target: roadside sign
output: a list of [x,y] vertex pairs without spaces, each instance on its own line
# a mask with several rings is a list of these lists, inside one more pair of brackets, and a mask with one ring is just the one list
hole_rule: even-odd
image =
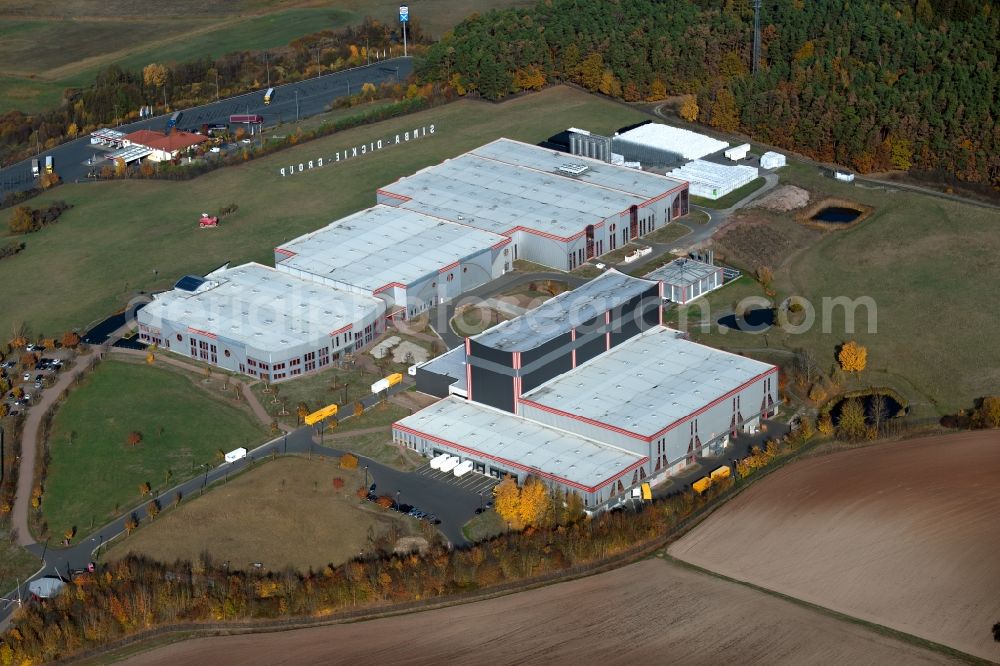
[[404,23],[408,22],[409,11],[407,5],[401,5],[399,9],[400,21]]

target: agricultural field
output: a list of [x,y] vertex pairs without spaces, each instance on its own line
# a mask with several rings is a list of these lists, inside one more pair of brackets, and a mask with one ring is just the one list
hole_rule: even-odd
[[[291,567],[301,571],[320,570],[328,564],[338,565],[364,553],[373,553],[377,541],[384,540],[390,550],[398,538],[420,535],[420,522],[357,499],[354,491],[364,483],[364,470],[345,470],[329,458],[286,457],[262,463],[225,484],[169,510],[108,550],[102,559],[111,561],[132,553],[146,555],[160,561],[171,562],[177,559],[196,561],[206,550],[215,563],[229,561],[234,568],[248,569],[258,562],[272,572]],[[337,477],[345,482],[342,488],[333,487]]]
[[[867,370],[848,380],[849,387],[890,386],[906,397],[915,417],[933,417],[970,407],[976,398],[992,393],[1000,382],[1000,362],[995,351],[1000,345],[1000,335],[990,303],[996,282],[974,277],[993,275],[1000,237],[995,230],[996,211],[917,193],[848,185],[823,177],[815,167],[792,163],[781,173],[782,181],[808,189],[814,201],[831,196],[873,207],[872,215],[854,227],[822,232],[795,221],[793,213],[775,213],[755,209],[741,213],[716,241],[717,256],[751,273],[762,264],[774,269],[773,296],[766,299],[776,304],[793,295],[802,296],[816,309],[815,324],[799,334],[772,329],[765,335],[720,329],[716,322],[747,295],[765,296],[762,287],[722,288],[689,307],[688,325],[694,340],[736,351],[790,355],[793,349],[805,349],[822,373],[833,367],[837,346],[852,338],[868,348]],[[856,307],[852,333],[843,307],[835,307],[832,299],[841,297],[869,304]],[[712,325],[704,330],[692,322],[701,318]]]
[[[125,361],[109,360],[100,363],[69,396],[56,413],[48,442],[51,455],[41,508],[51,533],[61,535],[67,528],[76,527],[79,538],[142,501],[138,485],[149,481],[154,491],[191,476],[204,463],[213,463],[215,452],[263,442],[265,432],[248,413],[225,403],[213,393],[203,389],[197,377],[162,367],[153,367]],[[140,432],[143,440],[132,447],[127,441],[130,431]]]
[[990,627],[1000,619],[1000,526],[1000,499],[995,482],[1000,476],[1000,432],[982,431],[931,437],[867,447],[803,460],[778,471],[734,498],[671,547],[669,553],[685,562],[866,621],[910,634],[991,661],[1000,660],[1000,643],[994,642]]
[[[33,334],[86,326],[124,306],[137,292],[167,288],[183,274],[207,272],[227,260],[235,264],[250,260],[273,264],[273,246],[375,203],[375,189],[398,178],[502,136],[535,143],[576,123],[604,133],[643,118],[645,114],[567,87],[558,87],[496,105],[467,99],[402,118],[341,132],[237,167],[221,169],[188,182],[150,181],[112,182],[63,185],[31,202],[36,208],[59,198],[73,205],[56,224],[23,238],[28,248],[0,263],[0,280],[15,285],[23,275],[43,276],[47,287],[44,297],[34,290],[9,290],[0,317],[0,330],[10,331],[14,321],[24,322]],[[339,149],[433,123],[436,134],[352,160],[283,178],[277,173],[280,167],[332,154]],[[202,211],[214,211],[233,202],[239,205],[238,212],[224,219],[219,229],[199,230],[196,223]]]
[[[367,0],[337,0],[331,3],[314,0],[247,0],[195,2],[188,0],[138,8],[134,3],[117,0],[101,3],[90,0],[57,0],[46,5],[19,0],[0,0],[0,65],[0,114],[16,108],[30,114],[59,104],[65,88],[87,86],[100,69],[112,63],[126,69],[140,69],[151,62],[175,62],[222,55],[229,52],[280,47],[301,36],[325,29],[337,29],[361,22],[366,15],[392,26],[398,26],[398,5]],[[444,0],[429,0],[411,9],[411,17],[428,33],[438,36],[470,14],[498,7],[533,4],[522,0],[504,0],[500,2]]]
[[307,663],[361,661],[382,664],[410,663],[417,654],[423,663],[637,663],[650,660],[666,663],[716,664],[721,663],[759,664],[786,663],[944,664],[961,662],[748,587],[705,575],[653,557],[609,572],[479,602],[367,621],[272,633],[194,639],[155,648],[140,655],[129,649],[130,663],[151,666],[229,661],[250,665],[273,663],[275,654],[294,654],[296,661]]

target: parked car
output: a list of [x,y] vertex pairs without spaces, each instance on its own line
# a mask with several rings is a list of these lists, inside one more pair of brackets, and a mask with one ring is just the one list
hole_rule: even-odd
[[44,375],[40,373],[35,376],[35,381],[38,382],[42,381],[44,379]]
[[42,387],[43,386],[41,381],[39,380],[34,383],[34,387],[36,390],[40,390]]
[[29,372],[25,372],[23,376],[23,380],[26,381],[24,382],[31,381],[31,376]]

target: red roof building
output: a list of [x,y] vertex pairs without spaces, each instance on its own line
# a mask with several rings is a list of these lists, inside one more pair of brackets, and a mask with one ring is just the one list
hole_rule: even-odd
[[139,130],[125,136],[123,140],[123,146],[135,145],[143,146],[152,150],[149,159],[153,161],[168,161],[175,158],[198,144],[208,141],[208,137],[197,134],[175,130],[166,135],[161,132],[146,130]]

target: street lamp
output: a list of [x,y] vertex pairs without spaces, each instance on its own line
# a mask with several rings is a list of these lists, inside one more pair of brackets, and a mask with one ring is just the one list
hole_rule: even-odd
[[296,112],[296,122],[300,121],[299,120],[299,111],[298,92],[297,87],[294,91],[295,96]]

